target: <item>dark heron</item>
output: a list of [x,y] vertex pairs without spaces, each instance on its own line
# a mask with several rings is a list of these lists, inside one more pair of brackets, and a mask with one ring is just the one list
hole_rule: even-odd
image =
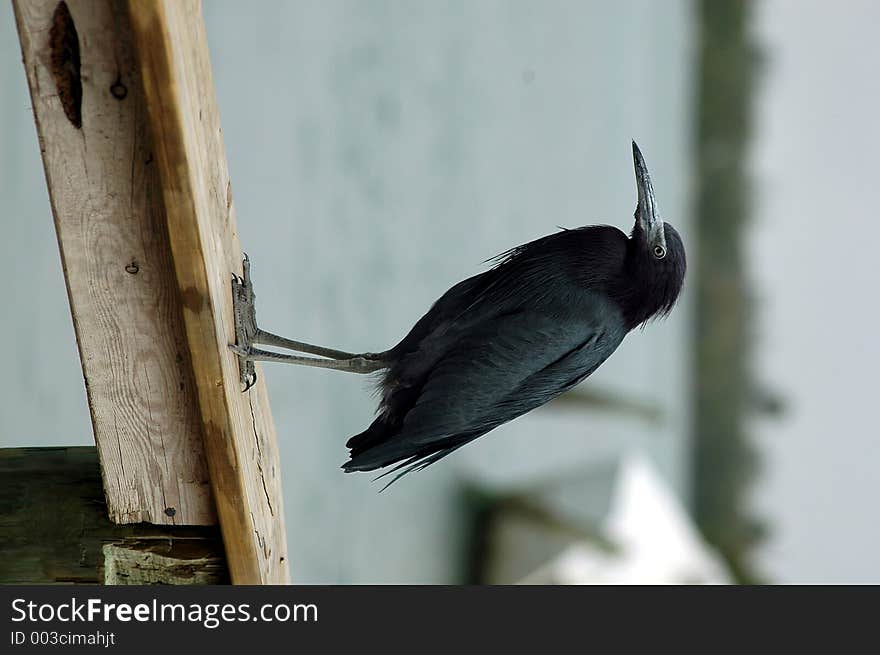
[[[513,248],[492,259],[495,266],[450,288],[395,347],[380,353],[350,353],[294,341],[263,331],[256,326],[248,260],[244,264],[244,277],[233,279],[237,342],[232,348],[239,356],[245,388],[255,381],[252,361],[277,361],[358,373],[382,372],[379,384],[381,395],[377,416],[367,429],[349,439],[350,459],[341,467],[347,472],[373,470],[396,465],[383,475],[403,469],[392,482],[407,473],[424,468],[495,428],[542,405],[577,385],[594,371],[615,351],[629,330],[672,311],[682,289],[686,267],[685,250],[678,232],[661,218],[649,173],[638,146],[632,143],[638,199],[633,230],[629,236],[612,226],[591,226],[564,230]],[[312,358],[257,349],[254,344],[270,345],[319,356]]]

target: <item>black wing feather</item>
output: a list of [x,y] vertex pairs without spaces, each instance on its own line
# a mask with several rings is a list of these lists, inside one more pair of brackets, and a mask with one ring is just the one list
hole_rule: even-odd
[[536,311],[522,310],[480,329],[472,329],[444,354],[427,374],[419,388],[412,390],[414,401],[403,416],[380,416],[364,434],[368,439],[356,437],[351,440],[352,458],[343,467],[347,470],[371,470],[400,462],[407,467],[400,476],[431,464],[468,442],[554,398],[584,379],[615,350],[624,333],[617,320],[589,320],[583,315],[554,316]]

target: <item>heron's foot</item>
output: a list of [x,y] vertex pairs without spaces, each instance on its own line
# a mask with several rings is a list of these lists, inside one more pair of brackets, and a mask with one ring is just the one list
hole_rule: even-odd
[[229,348],[238,355],[240,375],[240,380],[244,386],[244,391],[248,390],[256,383],[257,377],[253,361],[247,358],[248,352],[252,350],[252,346],[258,330],[256,322],[255,309],[255,296],[250,275],[250,262],[248,257],[245,253],[242,264],[243,276],[232,274],[232,288],[236,343]]
[[[235,324],[236,342],[228,347],[238,356],[241,381],[246,392],[256,382],[255,361],[272,361],[365,374],[388,367],[382,353],[352,353],[289,339],[260,329],[257,324],[255,312],[255,296],[250,276],[250,260],[245,254],[242,266],[242,276],[232,275],[233,308]],[[317,359],[255,348],[257,344],[272,346],[296,352],[317,355]]]

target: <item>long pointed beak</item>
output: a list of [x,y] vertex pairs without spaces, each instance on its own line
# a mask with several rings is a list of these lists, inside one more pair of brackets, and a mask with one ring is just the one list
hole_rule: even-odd
[[634,140],[632,143],[634,167],[638,193],[637,219],[647,239],[649,246],[654,250],[661,248],[664,256],[666,252],[666,245],[664,223],[658,208],[650,176],[642,154]]

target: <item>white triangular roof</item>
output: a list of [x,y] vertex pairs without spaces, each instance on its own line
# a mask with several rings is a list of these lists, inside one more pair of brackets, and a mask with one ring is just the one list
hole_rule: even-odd
[[527,583],[544,582],[563,584],[723,584],[730,583],[732,579],[721,559],[705,542],[681,504],[645,457],[639,453],[630,453],[623,458],[616,480],[608,514],[601,527],[602,534],[616,547],[614,552],[607,552],[586,541],[578,542],[561,553],[558,557],[523,580]]

